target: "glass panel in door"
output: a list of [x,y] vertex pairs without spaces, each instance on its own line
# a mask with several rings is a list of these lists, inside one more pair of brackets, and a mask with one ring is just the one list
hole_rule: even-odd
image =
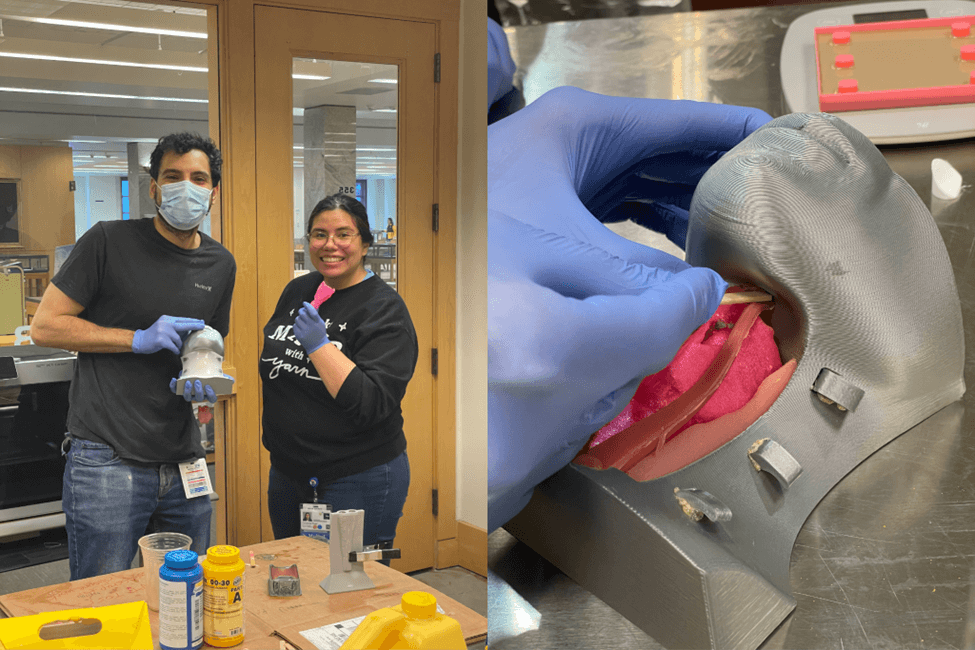
[[393,287],[397,288],[397,180],[396,176],[397,144],[398,66],[384,64],[302,58],[296,56],[293,60],[294,242],[295,276],[314,270],[314,261],[309,259],[306,236],[309,217],[316,203],[326,196],[339,192],[353,196],[363,204],[369,217],[373,243],[366,258],[366,267]]

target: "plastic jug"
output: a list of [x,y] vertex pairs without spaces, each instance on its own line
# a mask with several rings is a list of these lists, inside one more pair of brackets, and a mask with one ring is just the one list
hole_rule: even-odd
[[366,616],[339,650],[463,650],[467,647],[459,623],[455,620],[437,611],[436,599],[432,594],[416,591],[403,594],[400,605],[380,609]]

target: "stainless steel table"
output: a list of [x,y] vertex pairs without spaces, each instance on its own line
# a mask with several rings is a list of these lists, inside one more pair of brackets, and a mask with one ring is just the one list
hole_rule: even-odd
[[[761,646],[766,649],[975,648],[975,306],[975,189],[968,186],[954,203],[931,202],[931,158],[946,159],[961,172],[965,185],[975,185],[975,139],[933,144],[881,147],[892,168],[909,182],[931,209],[950,254],[962,303],[966,344],[966,396],[889,443],[838,483],[812,513],[799,534],[791,559],[790,577],[797,608]],[[599,20],[506,29],[527,103],[558,85],[571,85],[611,95],[693,99],[762,108],[775,117],[785,113],[779,73],[779,52],[788,25],[799,15],[828,5],[805,5]],[[541,613],[540,629],[498,642],[489,641],[492,650],[564,648],[649,649],[663,647],[502,529],[489,535],[489,566]]]

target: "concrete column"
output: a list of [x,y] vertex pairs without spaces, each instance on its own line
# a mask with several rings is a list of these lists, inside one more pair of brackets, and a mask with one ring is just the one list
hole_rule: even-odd
[[[355,107],[345,106],[319,106],[304,109],[303,133],[304,143],[304,213],[302,217],[306,224],[311,211],[322,198],[340,191],[350,191],[354,198],[356,175],[356,122]],[[307,246],[305,252],[305,269],[313,269],[308,255]]]
[[130,219],[155,217],[156,211],[155,204],[149,192],[149,187],[151,178],[148,171],[151,154],[156,145],[151,143],[129,142],[127,146],[127,154],[130,201]]

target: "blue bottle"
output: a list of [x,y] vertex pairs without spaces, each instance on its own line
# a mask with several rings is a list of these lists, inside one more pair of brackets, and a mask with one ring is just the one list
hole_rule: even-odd
[[196,650],[203,645],[203,572],[195,552],[188,550],[175,550],[167,553],[159,575],[159,643],[162,650]]

